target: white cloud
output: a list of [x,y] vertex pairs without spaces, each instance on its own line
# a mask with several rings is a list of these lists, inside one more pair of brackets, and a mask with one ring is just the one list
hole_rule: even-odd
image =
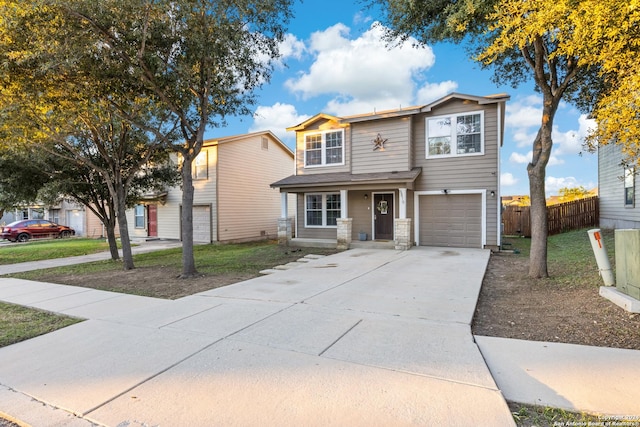
[[254,121],[248,132],[254,132],[264,130],[270,130],[285,142],[292,142],[295,138],[295,132],[286,132],[286,128],[302,122],[311,116],[298,114],[295,107],[289,104],[277,103],[271,106],[259,106],[256,110],[253,117]]
[[542,111],[542,97],[535,95],[531,95],[516,101],[507,103],[505,120],[508,127],[519,131],[533,127],[539,127],[541,123]]
[[458,83],[450,80],[438,83],[427,83],[420,88],[416,96],[417,104],[423,105],[437,100],[455,91],[458,87]]
[[514,174],[508,173],[502,173],[500,176],[500,183],[501,187],[504,186],[511,186],[517,184],[519,180],[512,175]]
[[[419,80],[423,71],[433,66],[435,62],[435,55],[430,47],[412,47],[416,40],[410,39],[390,49],[382,37],[385,29],[375,23],[357,39],[349,38],[349,28],[343,24],[337,24],[323,31],[316,32],[312,34],[307,51],[315,55],[315,60],[308,70],[285,82],[285,87],[305,99],[328,94],[334,98],[327,104],[326,111],[333,114],[346,115],[389,109],[412,105],[415,101],[416,80]],[[424,85],[419,94],[420,99],[443,91],[456,85],[453,81]]]
[[279,51],[281,55],[281,60],[290,58],[301,59],[303,54],[306,49],[304,42],[300,41],[295,35],[288,33],[290,34],[286,34],[283,40],[279,46]]
[[522,164],[527,164],[531,161],[532,157],[532,153],[531,151],[526,154],[522,154],[515,152],[513,152],[509,158],[509,161],[513,163]]
[[579,129],[560,133],[555,125],[552,136],[554,143],[554,154],[559,155],[574,155],[583,151],[583,145],[584,139],[595,126],[595,120],[589,119],[587,115],[581,114],[578,120]]
[[547,194],[557,194],[561,188],[573,188],[581,186],[581,185],[575,177],[554,177],[548,176],[545,181],[545,189]]

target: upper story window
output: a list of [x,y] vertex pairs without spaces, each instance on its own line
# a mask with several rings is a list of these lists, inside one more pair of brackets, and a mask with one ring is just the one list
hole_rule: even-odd
[[632,166],[631,168],[625,168],[624,173],[624,205],[627,207],[633,207],[635,203],[635,170]]
[[328,131],[319,133],[305,134],[305,167],[339,165],[344,164],[344,130]]
[[193,179],[197,180],[208,179],[208,161],[207,150],[203,150],[195,157],[193,164]]
[[426,157],[448,157],[484,154],[484,112],[479,112],[454,114],[445,116],[431,117],[426,118]]

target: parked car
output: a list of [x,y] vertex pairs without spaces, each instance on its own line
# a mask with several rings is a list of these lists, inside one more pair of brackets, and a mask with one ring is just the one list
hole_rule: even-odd
[[15,242],[25,242],[32,238],[66,238],[75,235],[75,230],[67,226],[59,225],[49,221],[37,219],[38,220],[23,220],[13,222],[3,227],[0,234],[0,238],[9,240]]

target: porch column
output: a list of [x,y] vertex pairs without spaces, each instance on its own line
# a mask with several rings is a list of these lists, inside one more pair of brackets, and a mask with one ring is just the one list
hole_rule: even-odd
[[281,218],[287,218],[288,216],[288,194],[285,190],[285,192],[281,192]]
[[399,188],[399,219],[406,219],[407,217],[407,188]]
[[286,246],[289,242],[292,236],[292,228],[290,219],[288,217],[288,192],[281,192],[281,216],[278,220],[278,244]]
[[348,218],[348,198],[347,200],[348,194],[348,190],[340,190],[340,196],[341,214],[340,218]]

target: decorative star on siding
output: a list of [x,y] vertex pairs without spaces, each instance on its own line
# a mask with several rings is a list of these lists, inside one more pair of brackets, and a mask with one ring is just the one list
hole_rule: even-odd
[[374,151],[378,149],[383,150],[385,149],[384,144],[389,140],[387,139],[383,139],[381,135],[382,134],[378,134],[376,138],[372,141],[374,145],[373,150]]

